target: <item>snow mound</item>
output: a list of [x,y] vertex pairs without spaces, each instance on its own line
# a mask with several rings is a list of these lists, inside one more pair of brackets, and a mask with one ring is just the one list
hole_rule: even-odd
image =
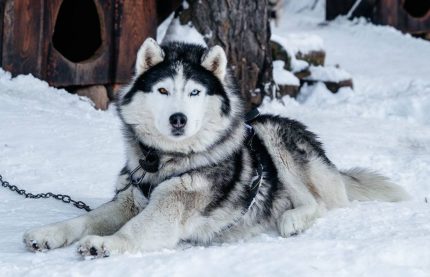
[[280,39],[277,35],[273,36],[274,39],[278,39],[278,42],[283,42],[283,45],[290,49],[294,54],[298,54],[299,52],[303,54],[307,54],[314,51],[324,51],[324,45],[323,41],[320,36],[309,34],[289,34]]
[[207,45],[202,34],[197,31],[193,25],[189,23],[185,25],[181,25],[179,18],[173,18],[167,30],[163,39],[163,43],[169,42],[176,41],[191,43],[198,44],[203,46],[207,46]]
[[284,69],[285,62],[280,60],[275,60],[277,61],[273,61],[273,77],[276,84],[281,85],[299,86],[300,85],[300,81],[299,80],[295,75],[288,71]]
[[351,74],[340,68],[338,68],[334,66],[311,66],[310,65],[309,70],[311,74],[310,76],[305,78],[305,79],[312,80],[316,80],[326,82],[326,81],[331,82],[339,82],[347,80],[352,78]]

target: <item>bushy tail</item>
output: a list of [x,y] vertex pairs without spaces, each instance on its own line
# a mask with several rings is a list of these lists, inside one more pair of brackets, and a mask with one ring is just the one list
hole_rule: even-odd
[[390,202],[395,202],[409,199],[410,197],[403,188],[393,183],[386,177],[372,171],[360,168],[355,168],[344,171],[341,171],[342,177],[346,186],[347,195],[350,201],[355,200],[363,201],[374,200]]

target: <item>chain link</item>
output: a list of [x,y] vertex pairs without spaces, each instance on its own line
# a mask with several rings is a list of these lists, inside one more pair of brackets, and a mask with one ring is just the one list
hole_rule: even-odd
[[69,195],[59,194],[55,194],[51,192],[35,194],[27,192],[23,189],[19,189],[17,186],[9,184],[10,183],[4,180],[3,179],[2,175],[0,173],[0,182],[2,186],[3,187],[7,188],[12,191],[25,196],[25,198],[38,199],[45,198],[53,198],[68,204],[72,204],[73,205],[79,209],[83,209],[87,211],[87,212],[91,211],[91,208],[86,204],[82,201],[76,201],[72,199]]

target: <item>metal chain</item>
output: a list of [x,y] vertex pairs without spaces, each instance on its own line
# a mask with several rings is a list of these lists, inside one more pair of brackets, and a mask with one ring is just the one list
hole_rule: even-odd
[[26,190],[22,189],[20,189],[16,186],[11,184],[3,179],[2,175],[0,173],[0,180],[1,186],[9,189],[14,192],[18,193],[20,195],[24,195],[26,199],[27,198],[36,199],[45,198],[53,198],[62,202],[73,205],[79,209],[83,209],[87,211],[87,212],[91,211],[91,208],[86,204],[82,201],[76,201],[72,199],[69,195],[59,194],[55,194],[51,192],[35,194],[26,192]]

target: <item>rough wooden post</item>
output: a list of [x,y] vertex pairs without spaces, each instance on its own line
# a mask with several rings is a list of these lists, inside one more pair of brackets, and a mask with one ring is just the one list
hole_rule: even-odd
[[219,45],[225,49],[231,66],[240,85],[241,91],[247,102],[248,109],[261,103],[263,97],[265,92],[270,93],[273,86],[272,75],[272,60],[270,42],[270,31],[268,5],[268,1],[228,0],[188,0],[185,8],[178,12],[178,14],[181,24],[191,24],[203,35],[208,46]]

